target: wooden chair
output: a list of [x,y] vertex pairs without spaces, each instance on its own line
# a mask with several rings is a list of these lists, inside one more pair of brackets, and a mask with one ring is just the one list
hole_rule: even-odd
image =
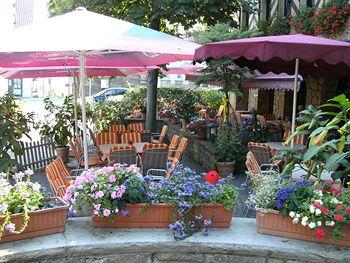
[[91,129],[89,129],[90,137],[94,145],[94,146],[98,146],[97,140],[95,135]]
[[182,137],[179,144],[178,148],[173,152],[175,152],[173,157],[169,157],[168,160],[172,162],[174,158],[180,161],[181,161],[187,146],[188,140],[186,137]]
[[77,178],[71,174],[84,170],[82,169],[75,169],[70,172],[65,165],[63,161],[60,157],[58,157],[52,162],[46,166],[45,171],[52,191],[55,195],[60,197],[63,198],[66,192],[67,187],[71,185],[72,179]]
[[170,163],[168,163],[168,170],[165,178],[168,179],[170,179],[173,174],[174,171],[179,163],[179,160],[175,158],[174,157]]
[[168,169],[167,165],[168,157],[167,159],[168,151],[168,145],[164,144],[156,144],[148,143],[144,145],[144,146],[141,158],[141,170],[144,175],[148,176],[152,175],[153,179],[158,179],[163,178],[167,176]]
[[123,164],[127,164],[128,166],[133,164],[136,165],[138,164],[138,159],[136,151],[136,148],[132,145],[129,145],[125,146],[115,146],[110,149],[109,163],[112,164],[118,163]]
[[144,123],[130,123],[129,125],[128,123],[127,130],[129,132],[138,132],[145,131]]
[[122,133],[126,132],[126,129],[125,125],[110,125],[109,128],[109,132],[117,133],[120,132],[118,133]]
[[273,114],[269,113],[271,114],[263,114],[263,118],[264,117],[266,121],[272,121],[276,120],[276,118],[274,114],[272,113]]
[[254,185],[256,185],[256,184],[264,173],[269,172],[273,170],[279,172],[279,167],[275,164],[265,164],[259,165],[252,152],[248,151],[246,158],[246,162],[245,162],[247,169],[247,174],[252,180]]
[[98,133],[96,141],[97,141],[97,145],[106,144],[116,144],[120,143],[119,139],[118,138],[118,133],[106,132],[102,132]]
[[173,157],[178,146],[180,141],[180,137],[177,135],[173,135],[173,137],[172,138],[169,146],[169,150],[168,157]]
[[[162,129],[160,134],[152,134],[152,143],[163,143],[168,130],[168,126],[167,125],[163,125]],[[158,138],[157,140],[153,138]]]
[[[85,165],[84,160],[84,156],[83,154],[79,154],[79,152],[76,146],[73,141],[70,141],[69,143],[72,150],[74,156],[77,162],[77,168],[83,168]],[[102,166],[106,164],[100,159],[100,156],[94,154],[92,155],[88,155],[88,166]]]
[[138,132],[125,132],[127,133],[123,133],[121,137],[121,142],[125,144],[126,143],[136,143],[134,142],[138,143],[141,142],[141,134]]
[[[293,139],[294,143],[302,145],[306,145],[307,137],[305,134],[298,134],[300,135],[296,135]],[[283,141],[285,141],[291,136],[292,132],[290,131],[286,131],[284,132]]]
[[248,144],[248,148],[251,153],[252,153],[258,164],[260,166],[264,164],[273,164],[280,165],[282,162],[282,160],[272,160],[273,157],[271,148],[266,144],[265,143],[261,143],[249,142]]

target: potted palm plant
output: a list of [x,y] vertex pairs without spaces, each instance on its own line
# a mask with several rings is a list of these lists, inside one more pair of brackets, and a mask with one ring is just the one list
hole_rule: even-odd
[[74,117],[74,109],[73,100],[72,96],[68,96],[64,99],[64,103],[61,105],[57,105],[52,102],[49,98],[45,98],[44,101],[45,109],[48,113],[45,117],[44,121],[41,124],[40,136],[44,137],[48,136],[54,139],[55,145],[56,154],[62,158],[67,163],[69,159],[68,154],[68,147],[67,145],[69,141],[73,136],[73,127],[72,125]]
[[219,127],[215,152],[216,160],[216,167],[219,173],[223,177],[227,176],[233,173],[237,157],[241,150],[241,141],[239,137],[233,133],[232,127],[225,125]]

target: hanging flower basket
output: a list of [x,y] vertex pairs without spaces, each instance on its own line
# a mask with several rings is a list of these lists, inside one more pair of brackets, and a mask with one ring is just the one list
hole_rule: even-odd
[[342,246],[350,247],[350,224],[343,224],[343,231],[345,238],[341,237],[334,241],[331,237],[325,237],[319,240],[315,235],[315,231],[312,230],[299,224],[293,224],[291,218],[283,215],[277,211],[267,211],[257,210],[256,215],[256,219],[257,231],[258,233],[290,238],[302,240],[309,241],[317,242]]
[[[127,215],[120,213],[114,217],[114,222],[111,218],[94,216],[92,219],[92,223],[94,227],[119,228],[168,228],[172,221],[174,210],[172,205],[162,204],[153,205],[141,204],[134,204],[136,205],[127,204],[126,207]],[[216,228],[229,228],[233,214],[233,209],[227,210],[221,205],[207,204],[200,207],[196,207],[194,210],[194,214],[202,214],[203,218],[211,218],[213,222],[211,227]]]
[[[30,238],[52,234],[57,233],[64,232],[67,219],[67,214],[68,206],[61,198],[56,197],[52,199],[60,200],[58,201],[63,205],[56,208],[51,208],[45,209],[29,212],[30,220],[27,227],[22,233],[18,234],[14,234],[8,231],[4,230],[3,235],[0,240],[0,243],[4,243],[23,239]],[[23,213],[11,215],[11,222],[19,227],[23,224]],[[1,215],[0,220],[0,225],[4,224],[5,217]]]

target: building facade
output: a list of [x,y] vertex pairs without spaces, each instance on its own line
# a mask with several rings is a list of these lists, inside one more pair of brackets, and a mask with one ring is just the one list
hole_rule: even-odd
[[[292,16],[299,12],[300,8],[311,7],[319,8],[329,0],[254,0],[252,4],[254,11],[249,13],[242,10],[240,16],[240,21],[243,28],[252,29],[257,27],[260,21],[265,21],[271,19],[276,16]],[[303,76],[303,80],[300,86],[297,104],[299,109],[304,108],[311,104],[318,106],[334,96],[344,93],[350,97],[350,83],[349,78],[338,79],[336,78],[322,78],[314,79],[308,76]],[[248,101],[237,102],[237,109],[244,110],[256,110],[260,114],[274,113],[277,118],[285,118],[290,119],[292,112],[292,91],[278,90],[267,90],[249,89]],[[336,39],[344,41],[350,41],[350,17],[349,17],[343,34],[336,37]]]

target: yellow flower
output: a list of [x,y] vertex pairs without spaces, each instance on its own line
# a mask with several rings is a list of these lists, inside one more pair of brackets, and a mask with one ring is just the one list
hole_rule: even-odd
[[331,204],[333,204],[333,199],[332,199],[328,202]]
[[341,201],[340,200],[339,205],[342,205],[344,203]]

